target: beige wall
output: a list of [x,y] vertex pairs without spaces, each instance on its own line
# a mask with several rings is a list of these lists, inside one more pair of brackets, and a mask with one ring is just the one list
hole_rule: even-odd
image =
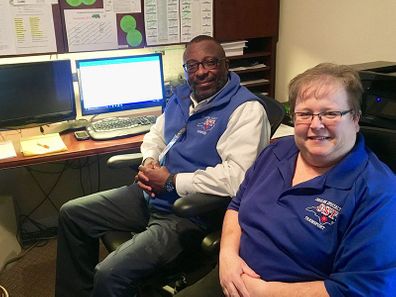
[[389,61],[396,62],[396,0],[390,0],[282,0],[280,10],[280,26],[277,56],[276,85],[275,97],[280,101],[287,101],[287,85],[291,78],[310,67],[322,62],[331,62],[343,64],[353,64],[376,61]]

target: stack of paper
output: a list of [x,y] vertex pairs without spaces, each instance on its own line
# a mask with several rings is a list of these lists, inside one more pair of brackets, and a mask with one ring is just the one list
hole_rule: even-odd
[[242,81],[239,83],[244,86],[247,85],[254,84],[263,83],[267,83],[270,81],[267,79],[254,79],[250,80]]
[[248,46],[246,46],[247,41],[245,40],[241,41],[233,42],[221,43],[221,44],[224,49],[226,56],[227,57],[234,56],[243,55],[244,51],[244,48]]
[[13,145],[11,141],[7,141],[3,142],[0,142],[0,159],[3,159],[16,157],[16,152]]
[[24,156],[30,156],[39,155],[58,152],[65,151],[67,150],[67,148],[59,134],[60,133],[52,133],[50,134],[42,135],[26,138],[22,138],[20,142],[21,144],[21,151]]
[[252,64],[247,64],[244,66],[238,66],[230,68],[228,69],[231,71],[239,71],[248,70],[264,68],[267,66],[263,63],[260,63],[256,62]]

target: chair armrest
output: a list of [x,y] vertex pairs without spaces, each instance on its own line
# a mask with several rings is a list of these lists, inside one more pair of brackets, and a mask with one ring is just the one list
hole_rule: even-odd
[[117,155],[110,157],[107,161],[107,166],[114,169],[121,168],[131,167],[136,169],[141,163],[142,161],[142,154],[140,153],[135,153],[133,154],[129,154]]
[[230,197],[225,197],[206,194],[198,193],[182,197],[176,200],[173,205],[173,210],[176,215],[183,217],[188,217],[204,215],[209,213],[209,212],[221,209],[226,209],[230,201]]
[[220,248],[221,230],[217,230],[217,231],[211,233],[205,236],[201,243],[201,247],[204,252],[210,255],[214,255],[219,253]]

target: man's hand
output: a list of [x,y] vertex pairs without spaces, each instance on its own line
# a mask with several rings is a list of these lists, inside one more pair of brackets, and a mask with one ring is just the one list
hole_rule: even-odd
[[160,167],[158,163],[151,162],[146,165],[139,166],[139,171],[137,175],[138,186],[143,190],[147,192],[151,197],[155,197],[156,194],[160,193],[163,189],[167,179],[169,177],[170,173],[166,167]]
[[148,178],[140,169],[142,168],[146,168],[151,169],[160,168],[160,166],[159,162],[154,159],[150,157],[147,157],[143,162],[141,166],[139,166],[139,171],[137,175],[135,177],[135,181],[142,190],[146,192],[151,196],[153,197],[156,195],[152,192],[152,188],[148,183],[149,179]]
[[145,167],[153,168],[160,167],[160,165],[158,161],[150,157],[146,158],[143,162],[142,165]]
[[223,289],[224,295],[227,297],[250,297],[249,293],[245,284],[242,278],[242,275],[246,275],[259,280],[260,276],[253,271],[239,255],[223,255],[220,259],[219,273],[220,283]]

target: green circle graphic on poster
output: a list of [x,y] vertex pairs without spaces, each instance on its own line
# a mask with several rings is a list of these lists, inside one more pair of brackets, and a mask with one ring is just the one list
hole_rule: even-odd
[[79,5],[83,2],[80,0],[66,0],[66,3],[71,6],[74,7],[80,6]]
[[92,5],[97,1],[95,0],[82,0],[82,4],[83,3],[86,5]]
[[123,31],[127,33],[130,32],[136,28],[136,21],[134,17],[129,15],[126,15],[125,17],[124,15],[120,21],[120,27]]
[[138,30],[134,30],[127,33],[127,35],[126,40],[127,38],[127,42],[130,46],[135,47],[139,46],[142,42],[143,38],[142,39],[142,35]]

